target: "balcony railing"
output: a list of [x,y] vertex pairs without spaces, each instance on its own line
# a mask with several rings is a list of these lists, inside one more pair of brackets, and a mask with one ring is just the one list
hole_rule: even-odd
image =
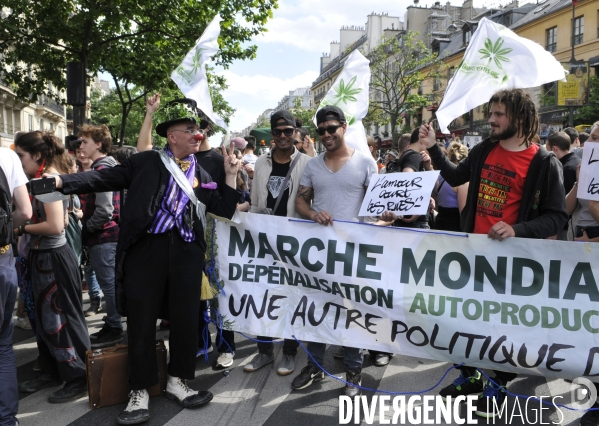
[[546,50],[549,52],[553,52],[552,53],[556,51],[556,48],[557,44],[555,43],[551,43],[553,44],[549,44],[546,46]]
[[583,42],[583,34],[579,34],[574,36],[574,43],[575,45],[582,44]]
[[53,99],[46,96],[40,96],[39,99],[39,105],[41,105],[53,111],[62,116],[65,116],[65,106],[58,103]]
[[0,123],[0,133],[8,134],[9,135],[13,135],[21,130],[20,126],[16,126],[10,125],[4,123]]
[[325,96],[327,92],[323,92],[314,96],[314,102],[318,102],[325,97]]

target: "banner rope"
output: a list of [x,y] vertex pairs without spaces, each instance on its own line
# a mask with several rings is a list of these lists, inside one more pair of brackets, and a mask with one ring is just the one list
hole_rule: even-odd
[[[326,375],[346,385],[350,385],[365,391],[370,391],[374,393],[382,393],[392,395],[420,395],[431,391],[438,387],[445,379],[448,374],[453,370],[464,365],[464,363],[454,365],[447,369],[437,383],[430,388],[419,391],[411,391],[399,392],[384,390],[370,388],[363,386],[349,383],[343,379],[330,373],[316,361],[307,349],[305,345],[294,336],[291,336],[297,341],[299,345],[306,353],[314,365],[318,367]],[[532,396],[517,394],[510,392],[503,386],[501,386],[487,375],[483,370],[477,369],[485,378],[495,386],[501,388],[506,394],[515,398],[526,399],[532,398],[534,400],[553,407],[560,407],[572,411],[586,412],[591,411],[598,411],[599,408],[593,408],[583,409],[570,407],[564,404],[558,404],[537,398],[536,396]],[[236,332],[247,339],[259,343],[272,343],[283,344],[285,339],[269,340],[263,340],[251,337],[241,332]],[[216,321],[212,320],[212,322],[216,325]]]
[[[343,220],[339,220],[335,219],[334,222],[347,223],[356,225],[367,226],[373,226],[382,229],[402,230],[419,233],[430,234],[446,235],[454,237],[469,238],[469,235],[466,233],[454,233],[442,231],[430,230],[426,230],[419,228],[393,227],[393,226],[383,227],[379,225],[375,225],[374,223],[362,222],[358,222]],[[315,223],[317,222],[309,220],[303,219],[294,218],[290,218],[287,220],[291,222],[306,223]]]

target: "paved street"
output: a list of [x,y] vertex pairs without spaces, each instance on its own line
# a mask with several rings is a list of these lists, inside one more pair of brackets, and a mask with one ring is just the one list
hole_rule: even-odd
[[[281,345],[275,345],[276,362],[252,374],[243,372],[243,367],[257,352],[255,343],[240,335],[236,335],[237,349],[234,366],[226,372],[212,368],[218,353],[212,352],[207,363],[202,357],[197,360],[195,380],[188,383],[194,389],[209,389],[214,395],[214,401],[199,410],[182,410],[179,405],[162,397],[152,398],[150,402],[151,421],[147,425],[205,425],[250,426],[257,425],[280,426],[339,425],[338,397],[344,385],[330,377],[302,391],[292,391],[290,385],[293,375],[285,377],[277,376],[275,366],[281,357]],[[20,394],[19,421],[22,426],[42,426],[76,425],[87,426],[112,425],[125,404],[90,411],[87,398],[63,405],[48,404],[47,397],[56,387],[31,394]],[[366,358],[363,371],[363,386],[381,391],[404,392],[421,390],[433,387],[451,365],[444,363],[396,355],[387,367],[375,367],[370,357]],[[538,376],[520,376],[510,387],[511,392],[528,395],[564,396],[559,402],[570,403],[570,384],[562,380],[547,381]],[[19,381],[31,379],[37,374],[32,371],[37,353],[33,332],[15,329],[15,348]],[[511,419],[497,420],[494,424],[540,424],[538,403],[529,402],[527,410],[522,400],[520,413],[511,396],[508,400],[508,409]],[[543,410],[542,422],[546,424],[557,423],[577,425],[580,414],[562,409],[563,417],[554,408]],[[343,363],[331,355],[337,347],[328,347],[324,367],[333,375],[343,375]],[[92,333],[101,327],[103,313],[87,319]],[[306,364],[306,356],[300,348],[297,372]],[[438,389],[450,383],[457,375],[457,371],[452,370]],[[157,331],[157,337],[168,341],[168,331]],[[365,391],[368,397],[374,395],[374,391]],[[373,423],[379,424],[378,413]],[[461,409],[465,416],[465,405]],[[488,423],[479,419],[480,424]]]

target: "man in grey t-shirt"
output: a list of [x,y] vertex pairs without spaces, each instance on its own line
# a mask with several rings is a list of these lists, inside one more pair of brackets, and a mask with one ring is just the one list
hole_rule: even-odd
[[[296,211],[302,216],[325,226],[333,224],[333,220],[360,221],[358,214],[372,175],[377,173],[377,167],[373,158],[347,146],[344,137],[347,127],[343,111],[335,106],[326,106],[317,112],[316,118],[321,143],[325,146],[326,152],[308,161],[303,173],[296,200]],[[352,397],[362,393],[357,386],[361,386],[362,349],[346,347],[344,359],[346,370],[346,380],[345,395]],[[293,381],[292,388],[301,389],[308,387],[315,381],[324,380],[324,372],[311,361]],[[327,344],[311,342],[307,346],[317,364],[322,365]]]

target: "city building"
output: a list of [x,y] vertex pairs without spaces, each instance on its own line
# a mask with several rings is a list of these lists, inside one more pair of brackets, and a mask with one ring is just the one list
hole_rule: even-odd
[[298,106],[302,108],[308,109],[313,107],[313,99],[312,92],[309,87],[304,87],[302,88],[298,88],[294,90],[289,91],[289,94],[284,96],[275,108],[273,112],[281,110],[289,110]]
[[385,13],[378,14],[373,12],[367,16],[367,21],[364,27],[358,26],[343,26],[340,30],[340,36],[339,41],[334,41],[330,43],[330,52],[324,53],[320,59],[320,75],[312,84],[311,90],[314,95],[314,105],[317,107],[328,91],[343,67],[345,61],[351,52],[357,49],[366,56],[372,49],[378,45],[383,37],[387,37],[398,34],[404,29],[404,24],[400,21],[399,17],[389,16]]
[[[509,28],[517,34],[538,43],[553,54],[561,62],[569,62],[572,55],[572,0],[546,0],[538,3],[529,3],[519,6],[513,3],[504,8],[488,10],[468,21],[462,21],[457,29],[448,37],[434,38],[430,48],[438,52],[446,68],[446,76],[436,82],[426,82],[420,90],[430,96],[430,103],[418,116],[409,118],[411,127],[434,118],[434,114],[441,101],[449,80],[461,62],[472,33],[476,30],[477,22],[484,16]],[[599,0],[580,1],[574,10],[574,55],[576,60],[587,62],[591,77],[599,72],[599,39],[597,30],[588,31],[589,28],[599,28]],[[540,122],[552,126],[555,130],[560,129],[564,121],[569,120],[569,107],[556,105],[555,96],[547,96],[550,91],[555,90],[555,82],[540,87],[526,89],[538,103],[540,114]],[[458,136],[471,132],[481,133],[484,137],[489,131],[486,116],[485,105],[483,104],[453,121],[449,127],[450,131]],[[587,31],[583,31],[586,23]]]
[[[36,100],[32,102],[18,99],[11,87],[3,82],[0,77],[0,145],[3,147],[9,147],[13,144],[15,132],[24,131],[33,131],[37,130],[52,131],[62,142],[67,133],[65,106],[52,97],[44,95],[36,96],[31,97]],[[60,94],[49,85],[49,91],[60,99]]]

